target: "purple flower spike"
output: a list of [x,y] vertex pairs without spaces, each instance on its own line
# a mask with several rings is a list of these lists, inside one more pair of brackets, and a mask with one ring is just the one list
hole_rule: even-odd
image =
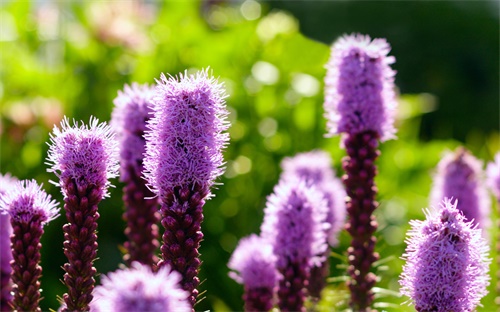
[[327,65],[327,74],[325,80],[325,110],[330,135],[345,133],[353,135],[365,132],[375,132],[382,141],[394,138],[396,130],[393,125],[396,106],[394,81],[395,71],[389,66],[395,62],[394,56],[388,56],[390,46],[385,39],[372,39],[368,36],[357,34],[342,37],[334,43],[329,61]]
[[437,166],[437,171],[434,178],[434,183],[431,192],[431,205],[438,205],[443,198],[451,198],[458,199],[458,203],[457,208],[462,211],[467,221],[473,221],[486,231],[490,224],[489,215],[491,202],[485,185],[483,181],[483,177],[482,162],[476,158],[464,148],[460,146],[454,153],[450,152],[444,155],[444,156]]
[[130,268],[123,269],[110,273],[102,278],[102,285],[95,288],[94,293],[94,299],[90,305],[90,312],[120,312],[124,311],[135,312],[187,312],[192,310],[188,300],[189,293],[180,288],[179,283],[182,277],[177,272],[173,271],[167,266],[162,267],[158,272],[153,272],[150,266],[142,264],[138,262],[133,262]]
[[43,226],[58,216],[58,209],[55,202],[41,188],[34,180],[29,181],[20,181],[11,189],[0,198],[0,213],[9,213],[13,234],[11,237],[12,257],[11,266],[12,270],[13,294],[12,307],[17,311],[41,311],[39,306],[40,296],[40,279],[42,271],[40,264],[40,253],[41,245],[40,240],[43,233]]
[[194,306],[198,292],[197,288],[199,284],[198,271],[201,263],[198,250],[202,238],[201,225],[203,218],[203,208],[205,201],[210,195],[210,188],[214,183],[215,179],[224,172],[222,150],[228,144],[229,136],[225,132],[229,126],[226,117],[228,113],[224,102],[225,95],[221,84],[208,74],[208,70],[203,70],[194,75],[180,74],[178,78],[161,76],[153,101],[154,117],[149,120],[146,134],[145,175],[151,188],[158,196],[161,203],[161,222],[165,229],[161,249],[162,257],[157,266],[167,265],[182,274],[181,286],[191,294],[189,301]]
[[493,193],[497,199],[500,204],[500,152],[499,152],[495,155],[494,162],[489,163],[486,170],[487,180],[487,184],[490,189]]
[[229,261],[228,267],[237,272],[230,272],[229,275],[237,282],[244,285],[245,291],[243,297],[245,304],[245,311],[270,311],[273,306],[273,299],[278,279],[278,273],[275,267],[276,261],[276,257],[273,252],[273,247],[264,239],[254,234],[241,239]]
[[262,237],[270,242],[277,257],[276,267],[283,277],[279,282],[278,299],[278,305],[281,311],[305,311],[304,303],[311,267],[320,265],[324,259],[323,255],[327,247],[325,230],[329,229],[329,224],[324,221],[327,211],[326,202],[321,194],[316,188],[307,186],[304,181],[297,179],[281,180],[275,188],[273,194],[269,196],[265,211],[264,221],[261,227]]
[[[12,271],[10,263],[12,259],[11,239],[12,229],[9,213],[0,213],[0,281],[1,285],[0,300],[0,311],[12,311],[10,306],[12,301],[11,289],[12,291],[11,274]],[[7,174],[3,175],[0,175],[0,198],[6,194],[16,185],[17,180],[9,175],[11,174]]]
[[120,150],[120,180],[126,184],[123,190],[123,200],[125,204],[125,210],[123,217],[127,224],[125,231],[128,240],[123,244],[127,252],[124,256],[125,262],[130,265],[134,260],[151,266],[155,265],[158,260],[155,254],[159,246],[158,238],[159,233],[157,224],[160,218],[157,205],[158,200],[146,185],[146,181],[142,177],[144,168],[143,160],[146,142],[143,135],[146,129],[146,125],[152,114],[150,104],[154,90],[147,85],[139,85],[134,83],[131,87],[126,85],[123,92],[118,90],[118,97],[114,100],[115,106],[112,115],[111,125],[117,134]]
[[348,271],[351,278],[347,283],[351,294],[350,306],[353,311],[369,311],[374,298],[372,289],[377,278],[370,270],[372,265],[380,256],[374,251],[376,239],[373,235],[378,225],[372,213],[378,205],[375,199],[377,190],[374,184],[374,179],[377,172],[375,162],[379,154],[378,147],[379,142],[394,138],[396,130],[393,125],[396,106],[394,87],[395,72],[389,66],[396,61],[393,56],[387,56],[391,48],[384,38],[371,40],[369,36],[357,34],[340,38],[333,46],[325,80],[325,107],[329,135],[344,134],[343,142],[348,156],[341,162],[346,173],[342,179],[348,196],[346,206],[348,217],[346,229],[352,237],[351,245],[348,249],[349,266]]
[[65,271],[64,282],[69,292],[63,295],[65,303],[63,311],[87,311],[89,303],[92,299],[92,292],[95,282],[94,277],[96,270],[93,264],[97,255],[97,219],[99,218],[98,205],[103,198],[108,195],[107,189],[110,185],[109,178],[117,177],[118,169],[118,163],[117,159],[118,151],[117,145],[110,127],[104,123],[100,123],[96,118],[91,118],[89,126],[75,124],[73,128],[69,125],[69,121],[65,118],[61,123],[61,130],[55,126],[51,138],[51,144],[49,150],[48,161],[51,166],[48,171],[56,174],[59,178],[57,185],[61,187],[64,196],[66,216],[68,223],[63,226],[64,236],[64,252],[69,261],[62,267]]
[[[332,168],[331,159],[327,152],[320,151],[309,152],[298,154],[293,157],[284,159],[281,164],[283,169],[282,177],[285,179],[295,178],[304,179],[308,185],[316,187],[322,192],[327,202],[327,207],[326,222],[330,225],[330,229],[326,231],[326,236],[330,245],[335,246],[338,242],[337,238],[338,234],[345,224],[346,213],[345,206],[345,200],[346,194],[343,186],[340,180],[336,178]],[[331,248],[327,248],[324,254],[325,260],[318,266],[312,267],[308,288],[309,295],[315,300],[319,300],[322,291],[326,285],[326,279],[329,274],[329,262],[328,258]]]
[[426,211],[426,221],[414,220],[409,222],[413,228],[408,232],[406,253],[402,256],[406,262],[400,279],[401,293],[409,297],[417,311],[435,311],[439,312],[456,311],[475,311],[482,297],[486,295],[489,282],[488,268],[490,262],[487,257],[489,249],[487,241],[481,236],[481,230],[471,223],[466,221],[464,217],[457,208],[457,200],[453,204],[448,198],[442,202],[441,208],[430,212]]

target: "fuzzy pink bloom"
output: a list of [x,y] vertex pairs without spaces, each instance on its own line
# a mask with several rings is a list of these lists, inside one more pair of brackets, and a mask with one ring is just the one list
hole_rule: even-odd
[[495,155],[494,162],[489,163],[486,170],[487,176],[487,184],[488,186],[496,197],[499,202],[500,202],[500,152],[499,152]]
[[327,70],[325,81],[325,108],[329,135],[344,133],[352,135],[367,131],[375,131],[382,141],[395,137],[394,118],[396,105],[394,81],[395,71],[389,66],[395,62],[394,56],[388,56],[390,46],[385,39],[377,39],[371,40],[370,36],[358,34],[344,35],[333,44],[330,59],[326,66]]

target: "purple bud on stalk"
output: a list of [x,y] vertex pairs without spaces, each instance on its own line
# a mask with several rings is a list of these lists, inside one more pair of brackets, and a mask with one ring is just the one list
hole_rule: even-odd
[[179,273],[170,270],[169,266],[164,266],[156,272],[152,271],[150,266],[142,264],[138,262],[133,262],[130,268],[121,269],[103,276],[101,286],[97,286],[94,291],[94,298],[90,305],[90,312],[120,312],[124,311],[135,312],[186,312],[191,311],[191,306],[188,301],[189,293],[182,289],[179,284],[181,277]]
[[230,272],[229,275],[237,282],[244,285],[245,292],[243,296],[245,304],[245,311],[270,311],[273,306],[273,299],[277,284],[278,278],[278,273],[275,267],[276,257],[273,252],[273,247],[264,239],[254,234],[247,237],[242,238],[233,253],[228,263],[228,267],[237,272]]
[[44,192],[35,180],[17,182],[14,187],[0,197],[0,213],[9,213],[13,234],[11,238],[12,257],[11,266],[12,271],[11,275],[13,284],[13,294],[12,307],[18,311],[41,311],[39,306],[40,296],[40,279],[42,271],[40,264],[40,253],[41,245],[40,240],[43,233],[43,226],[58,216],[58,211],[57,204],[53,201],[49,195]]
[[406,261],[400,279],[401,293],[409,297],[411,302],[417,311],[474,311],[479,304],[482,297],[486,295],[489,282],[488,268],[490,261],[487,257],[489,249],[488,243],[481,234],[481,229],[466,220],[457,206],[457,200],[453,204],[448,198],[442,202],[440,209],[425,211],[426,217],[425,221],[416,220],[410,221],[411,228],[406,239],[407,247],[402,259]]
[[304,181],[297,179],[282,180],[275,188],[273,194],[269,196],[265,210],[264,220],[261,226],[262,237],[269,241],[277,258],[276,267],[283,277],[279,282],[278,299],[278,306],[283,311],[305,311],[304,302],[311,267],[320,265],[324,259],[323,255],[327,247],[325,231],[329,229],[329,224],[324,221],[327,211],[326,202],[321,194],[316,188],[307,186]]
[[222,85],[208,73],[208,69],[197,72],[196,75],[180,74],[178,78],[162,76],[158,83],[153,101],[154,117],[148,121],[148,131],[146,131],[145,175],[152,190],[158,195],[161,205],[160,211],[163,225],[165,229],[161,249],[162,257],[157,266],[169,265],[173,270],[180,272],[183,278],[181,283],[182,287],[190,293],[190,303],[194,306],[198,292],[196,289],[199,283],[198,273],[200,264],[198,249],[202,238],[201,225],[205,200],[210,197],[210,188],[216,179],[224,172],[222,151],[228,143],[229,135],[225,132],[230,125],[226,120],[228,113],[224,100],[226,96]]
[[[0,300],[0,311],[12,311],[10,306],[12,301],[11,289],[12,291],[11,274],[12,271],[10,263],[12,259],[11,239],[12,229],[9,213],[0,213],[0,281],[1,285]],[[8,174],[2,175],[0,173],[0,198],[9,192],[16,185],[17,179]]]
[[438,164],[430,197],[431,205],[438,205],[443,198],[454,198],[458,200],[457,208],[462,211],[467,221],[473,221],[486,231],[490,224],[489,215],[491,202],[485,185],[483,181],[483,177],[482,162],[476,158],[464,148],[460,147],[454,152],[447,152]]
[[63,311],[87,311],[89,303],[92,299],[92,292],[95,282],[94,277],[96,270],[93,264],[97,256],[97,219],[99,218],[98,205],[103,198],[108,195],[109,179],[118,176],[118,150],[116,141],[110,127],[105,123],[101,123],[95,118],[91,118],[88,126],[84,124],[80,126],[76,122],[72,128],[66,117],[61,123],[61,129],[54,126],[48,153],[49,172],[54,172],[60,181],[55,184],[61,187],[64,196],[66,216],[68,223],[63,226],[64,236],[64,253],[69,261],[62,267],[65,271],[64,282],[69,292],[63,295],[65,303]]
[[349,216],[346,228],[352,238],[351,245],[348,249],[349,266],[348,271],[351,278],[347,283],[351,293],[350,308],[356,311],[369,311],[374,298],[372,289],[376,281],[376,277],[370,270],[372,265],[379,257],[375,250],[376,239],[373,235],[378,225],[373,214],[378,204],[375,200],[377,191],[373,181],[377,172],[375,161],[379,154],[378,147],[379,141],[384,141],[395,137],[394,121],[396,106],[394,79],[395,71],[389,66],[395,62],[394,56],[388,56],[390,46],[385,39],[375,39],[359,34],[342,37],[333,44],[330,60],[327,65],[327,74],[325,80],[325,113],[329,135],[344,134],[343,144],[348,154],[341,162],[346,173],[342,178],[347,194],[346,208]]
[[144,168],[143,163],[146,142],[144,136],[147,122],[152,115],[151,100],[155,90],[147,85],[139,85],[135,83],[131,87],[126,84],[123,91],[118,91],[118,96],[114,101],[115,107],[112,114],[111,126],[116,133],[120,151],[120,180],[126,184],[123,190],[123,200],[125,204],[125,210],[123,217],[127,224],[125,231],[128,240],[123,244],[127,252],[123,258],[128,265],[135,260],[153,267],[158,260],[155,254],[159,246],[158,240],[159,234],[157,223],[159,223],[158,200],[146,185],[146,180],[142,177]]

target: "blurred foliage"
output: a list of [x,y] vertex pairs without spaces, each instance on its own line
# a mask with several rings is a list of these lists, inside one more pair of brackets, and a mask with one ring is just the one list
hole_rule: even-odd
[[[309,39],[300,33],[298,20],[284,11],[270,9],[267,4],[248,0],[244,2],[194,1],[145,2],[135,1],[47,1],[37,2],[3,1],[0,7],[0,59],[1,143],[0,147],[1,173],[9,172],[21,179],[34,178],[62,204],[62,196],[57,188],[49,182],[56,177],[46,172],[47,141],[53,125],[58,124],[64,115],[87,122],[92,115],[109,122],[113,98],[126,82],[153,83],[161,72],[174,75],[185,70],[189,72],[208,67],[226,84],[231,123],[231,143],[225,154],[227,169],[213,198],[205,206],[204,239],[202,246],[201,290],[205,292],[196,310],[233,311],[242,310],[242,287],[229,278],[226,263],[240,238],[259,231],[266,199],[278,179],[282,157],[318,148],[328,151],[332,156],[337,173],[341,175],[340,162],[344,155],[339,138],[325,138],[325,121],[322,109],[324,66],[329,56],[329,46]],[[490,161],[494,153],[500,150],[498,131],[489,127],[477,132],[469,123],[460,124],[460,131],[468,134],[462,142],[450,139],[421,140],[422,119],[439,113],[436,103],[439,99],[420,86],[406,84],[402,92],[419,92],[401,95],[398,122],[398,139],[381,144],[382,154],[378,161],[380,174],[377,178],[380,204],[377,215],[380,226],[377,246],[382,258],[377,268],[381,278],[377,290],[377,305],[383,310],[412,311],[413,307],[399,306],[405,299],[398,296],[398,278],[403,262],[399,259],[405,248],[404,239],[410,219],[423,218],[422,208],[427,207],[432,171],[443,152],[463,144],[482,160]],[[121,198],[123,186],[116,179],[110,196],[100,204],[98,271],[102,274],[115,270],[121,261],[119,246],[124,242]],[[62,251],[62,225],[66,222],[63,215],[46,226],[42,241],[43,293],[42,310],[58,309],[57,297],[66,291],[60,280],[63,274],[61,267],[66,261]],[[341,308],[345,292],[343,280],[348,234],[341,233],[339,246],[332,253],[332,279],[318,310],[330,311],[335,307]],[[434,65],[424,59],[421,63],[397,63],[401,75],[423,75],[422,70]],[[482,301],[485,311],[492,307],[495,294],[491,286],[491,293]],[[459,110],[456,118],[471,119],[472,115]],[[338,28],[335,33],[351,32],[350,28]],[[397,54],[392,52],[399,61],[411,56]],[[454,90],[456,98],[462,98],[461,88]],[[394,47],[401,44],[387,36]],[[368,19],[363,22],[375,24],[378,20]],[[498,269],[492,264],[492,277]],[[496,230],[492,228],[491,237],[496,237]],[[492,218],[499,218],[494,208]],[[457,75],[468,75],[458,70]],[[499,57],[485,54],[486,58]],[[434,122],[447,122],[446,118]]]

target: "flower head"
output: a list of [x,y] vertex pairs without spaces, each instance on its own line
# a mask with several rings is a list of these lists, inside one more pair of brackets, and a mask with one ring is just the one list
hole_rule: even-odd
[[431,212],[426,211],[426,221],[414,220],[410,222],[412,229],[408,232],[406,253],[402,257],[406,260],[400,280],[402,294],[409,296],[418,311],[473,311],[487,291],[486,289],[489,283],[488,267],[490,262],[487,256],[489,248],[479,229],[466,220],[457,208],[456,203],[452,203],[448,198],[442,202],[441,208]]
[[254,234],[247,237],[242,238],[233,253],[228,263],[228,267],[237,272],[230,272],[230,276],[239,283],[243,284],[249,288],[264,288],[273,289],[276,285],[278,278],[278,273],[275,267],[276,257],[273,252],[273,247],[264,239]]
[[262,237],[270,242],[277,257],[277,268],[284,268],[288,261],[299,262],[306,260],[309,265],[319,265],[323,259],[322,257],[327,247],[325,230],[329,229],[329,224],[325,222],[326,210],[326,202],[320,192],[314,187],[307,186],[304,181],[296,179],[289,180],[281,180],[269,197],[266,206],[264,220],[261,226]]
[[[0,213],[0,270],[3,272],[11,272],[10,261],[12,258],[12,253],[10,245],[10,237],[12,233],[12,227],[10,223],[10,217],[6,210],[4,213]],[[17,179],[13,178],[10,174],[0,175],[0,199],[11,191],[14,187],[16,185]]]
[[469,153],[463,148],[459,148],[454,152],[450,152],[446,153],[437,166],[437,171],[434,178],[434,183],[431,192],[431,205],[438,205],[443,198],[453,198],[458,199],[458,209],[461,210],[467,221],[473,220],[484,229],[488,228],[490,221],[488,216],[490,207],[490,198],[483,181],[483,177],[482,162]]
[[389,66],[395,62],[394,56],[388,56],[390,46],[385,39],[374,39],[360,34],[344,35],[334,43],[329,62],[326,66],[327,70],[325,81],[325,109],[328,122],[329,135],[344,133],[352,135],[366,131],[375,131],[382,140],[393,139],[396,130],[393,125],[396,104],[394,89],[394,78],[395,72]]
[[[101,123],[95,118],[91,118],[88,126],[83,123],[80,127],[76,121],[73,127],[69,124],[69,119],[64,118],[61,124],[61,130],[55,125],[51,137],[51,143],[49,146],[48,159],[48,164],[52,167],[47,170],[53,172],[59,177],[60,181],[65,181],[68,179],[74,180],[78,187],[86,187],[92,185],[102,190],[102,198],[108,195],[107,189],[110,185],[109,179],[118,176],[118,149],[114,134],[109,126],[105,122]],[[62,193],[67,196],[65,188]]]
[[225,132],[229,126],[226,117],[228,113],[224,100],[226,96],[222,87],[215,78],[209,76],[208,70],[203,70],[194,75],[180,74],[178,78],[162,75],[158,83],[153,101],[154,116],[149,122],[148,126],[150,130],[146,132],[146,152],[145,159],[146,177],[155,192],[162,192],[168,189],[193,183],[211,186],[216,178],[224,172],[223,165],[222,149],[228,144],[229,136]]
[[493,193],[497,198],[500,202],[500,152],[499,152],[495,155],[494,162],[489,163],[486,170],[487,178],[487,184]]
[[134,82],[131,86],[125,85],[124,90],[118,91],[118,95],[114,101],[115,106],[112,115],[110,125],[116,133],[120,148],[121,172],[121,180],[123,180],[127,167],[131,166],[138,169],[138,173],[142,171],[143,156],[145,149],[145,140],[143,136],[146,129],[147,120],[152,116],[151,101],[154,93],[154,89],[147,85],[140,85]]
[[342,228],[344,224],[346,214],[345,201],[346,192],[339,179],[335,177],[335,173],[332,167],[331,159],[327,152],[319,151],[300,153],[292,157],[285,158],[282,162],[283,173],[282,174],[283,179],[291,179],[295,178],[304,179],[308,185],[317,187],[319,191],[323,193],[327,203],[327,211],[326,220],[331,226],[327,234],[327,238],[330,245],[337,245],[337,235]]
[[42,190],[41,185],[38,185],[35,180],[24,180],[19,182],[0,198],[0,212],[9,214],[11,219],[21,223],[30,223],[35,218],[39,218],[42,225],[54,219],[59,215],[57,205],[46,192]]
[[167,266],[162,267],[158,272],[154,273],[149,266],[141,264],[137,262],[133,262],[131,268],[120,269],[107,275],[102,278],[102,285],[95,288],[93,293],[94,298],[90,305],[91,311],[122,312],[120,311],[140,312],[144,311],[155,312],[176,312],[191,311],[191,306],[187,301],[188,293],[180,288],[179,283],[182,277],[177,272],[173,271]]

